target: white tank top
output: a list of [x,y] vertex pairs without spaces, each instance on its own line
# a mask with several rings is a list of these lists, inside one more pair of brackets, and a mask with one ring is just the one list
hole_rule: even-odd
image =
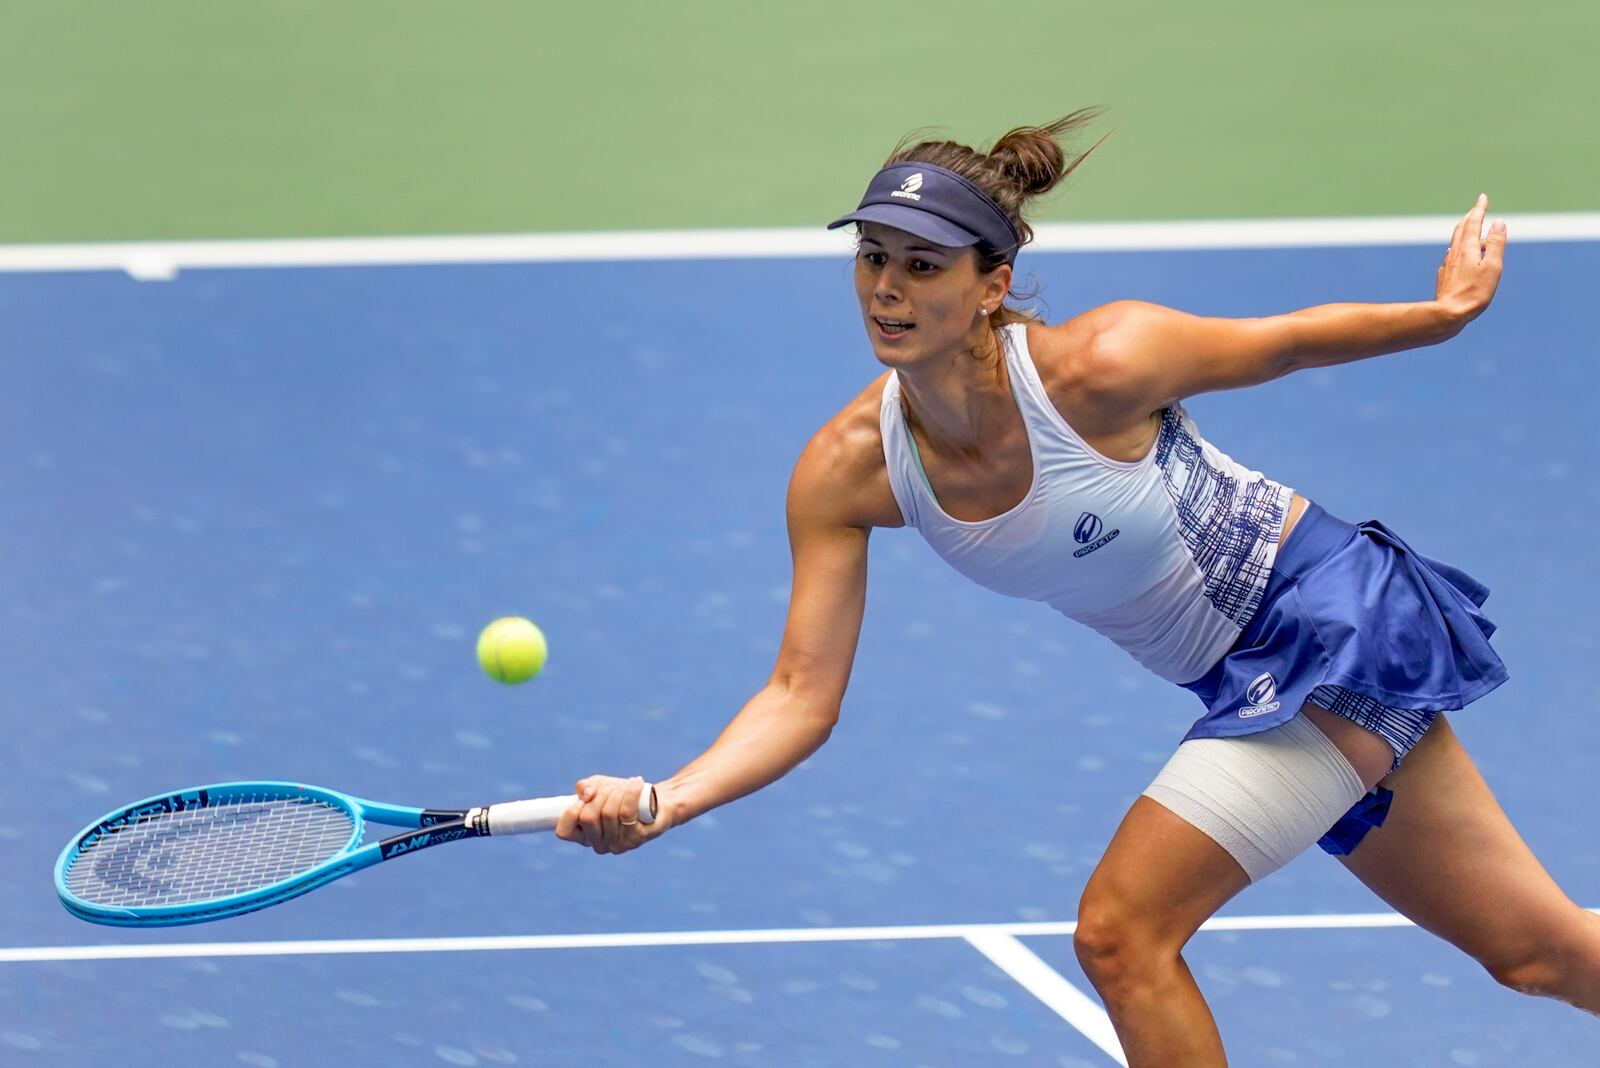
[[919,530],[935,552],[968,578],[1001,594],[1043,602],[1100,632],[1162,678],[1182,684],[1200,677],[1231,647],[1256,610],[1269,579],[1293,490],[1241,466],[1206,442],[1181,403],[1164,408],[1156,443],[1141,461],[1114,461],[1095,452],[1062,418],[1047,395],[1028,350],[1025,324],[1013,324],[999,331],[1013,392],[1026,428],[1034,465],[1033,483],[1022,501],[1002,515],[972,523],[946,515],[936,500],[904,417],[898,374],[891,373],[883,390],[880,423],[890,483],[906,524]]

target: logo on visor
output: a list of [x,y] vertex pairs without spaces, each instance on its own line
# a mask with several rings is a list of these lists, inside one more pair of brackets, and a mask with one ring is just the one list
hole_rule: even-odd
[[1271,713],[1279,708],[1281,703],[1276,700],[1276,684],[1272,675],[1268,672],[1263,673],[1251,682],[1245,693],[1248,704],[1239,710],[1239,718],[1250,718]]
[[918,201],[922,198],[917,192],[923,184],[923,176],[921,172],[917,172],[908,177],[902,184],[900,189],[890,193],[890,197],[903,198]]

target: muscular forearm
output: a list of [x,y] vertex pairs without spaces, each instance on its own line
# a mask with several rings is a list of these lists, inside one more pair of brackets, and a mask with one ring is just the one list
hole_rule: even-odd
[[1280,318],[1289,335],[1290,366],[1294,369],[1327,366],[1444,342],[1457,334],[1469,319],[1436,301],[1409,303],[1361,304],[1331,304],[1308,308]]
[[777,685],[769,685],[751,698],[706,751],[660,785],[673,810],[673,825],[680,824],[716,807],[753,792],[783,776],[826,742],[836,719],[835,710],[819,708]]
[[1443,342],[1454,336],[1486,308],[1494,296],[1502,270],[1507,234],[1504,220],[1496,220],[1485,236],[1483,228],[1488,202],[1483,195],[1456,226],[1444,259],[1436,273],[1436,299],[1426,302],[1382,304],[1336,304],[1310,308],[1282,318],[1290,332],[1291,366],[1296,368],[1326,366]]

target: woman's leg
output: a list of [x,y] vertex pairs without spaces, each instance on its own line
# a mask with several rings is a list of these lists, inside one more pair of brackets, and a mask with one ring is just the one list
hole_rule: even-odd
[[1442,714],[1385,784],[1395,792],[1385,825],[1371,831],[1350,856],[1339,858],[1352,873],[1399,912],[1473,956],[1502,984],[1523,992],[1556,998],[1600,1014],[1600,918],[1576,906],[1559,888],[1517,833]]
[[1393,765],[1393,753],[1381,738],[1325,710],[1307,704],[1301,721],[1243,739],[1188,742],[1129,812],[1084,891],[1075,942],[1080,963],[1103,1000],[1132,1065],[1220,1066],[1226,1063],[1216,1026],[1180,951],[1200,925],[1241,890],[1309,846]]
[[1233,857],[1207,835],[1150,798],[1141,796],[1132,806],[1087,885],[1079,908],[1075,947],[1080,962],[1105,1005],[1132,1068],[1216,1068],[1227,1065],[1220,1038],[1205,1002],[1179,951],[1204,921],[1251,882],[1245,871]]

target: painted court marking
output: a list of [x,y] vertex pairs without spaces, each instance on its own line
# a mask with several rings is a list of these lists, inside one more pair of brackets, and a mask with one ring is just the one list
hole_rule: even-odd
[[[1072,935],[1078,925],[1074,921],[980,924],[544,935],[194,943],[146,943],[138,944],[0,948],[0,963],[27,963],[213,957],[251,957],[458,952],[564,949],[949,939],[963,939],[1117,1063],[1127,1065],[1108,1015],[1094,998],[1067,980],[1019,941],[1019,937]],[[1202,931],[1396,927],[1412,926],[1399,914],[1218,917],[1201,927]]]
[[[245,942],[143,943],[0,948],[0,963],[52,962],[90,960],[490,951],[749,944],[958,939],[1000,934],[1011,938],[1071,935],[1078,927],[1075,921],[779,929],[719,930],[544,935],[358,939],[325,939]],[[1395,913],[1216,917],[1202,925],[1201,932],[1411,927],[1413,922]]]
[[[110,243],[0,245],[0,272],[122,271],[139,280],[171,280],[183,269],[250,269],[255,268],[826,257],[847,255],[851,239],[846,232],[805,227],[789,228],[634,231],[575,233]],[[1447,244],[1456,216],[1369,217],[1104,223],[1045,223],[1037,226],[1030,250],[1053,252],[1292,248]],[[1600,240],[1600,212],[1505,215],[1512,243]]]
[[1098,1002],[1069,982],[1012,935],[996,931],[983,931],[968,934],[968,942],[1124,1068],[1128,1063],[1108,1015]]
[[[195,943],[160,943],[0,948],[0,963],[59,962],[105,960],[379,954],[601,948],[946,939],[962,938],[1121,1066],[1127,1063],[1106,1012],[1092,996],[1076,987],[1020,942],[1019,937],[1072,935],[1076,921],[1021,923],[545,935]],[[1402,927],[1413,926],[1403,916],[1389,914],[1217,917],[1202,926],[1201,931]]]
[[[144,943],[0,948],[0,964],[220,957],[257,957],[542,950],[947,939],[963,939],[1120,1065],[1127,1063],[1102,1006],[1017,940],[1024,937],[1072,935],[1078,926],[1075,921],[1009,923],[539,935],[188,943]],[[1407,928],[1415,925],[1397,913],[1214,917],[1201,926],[1200,932]]]

